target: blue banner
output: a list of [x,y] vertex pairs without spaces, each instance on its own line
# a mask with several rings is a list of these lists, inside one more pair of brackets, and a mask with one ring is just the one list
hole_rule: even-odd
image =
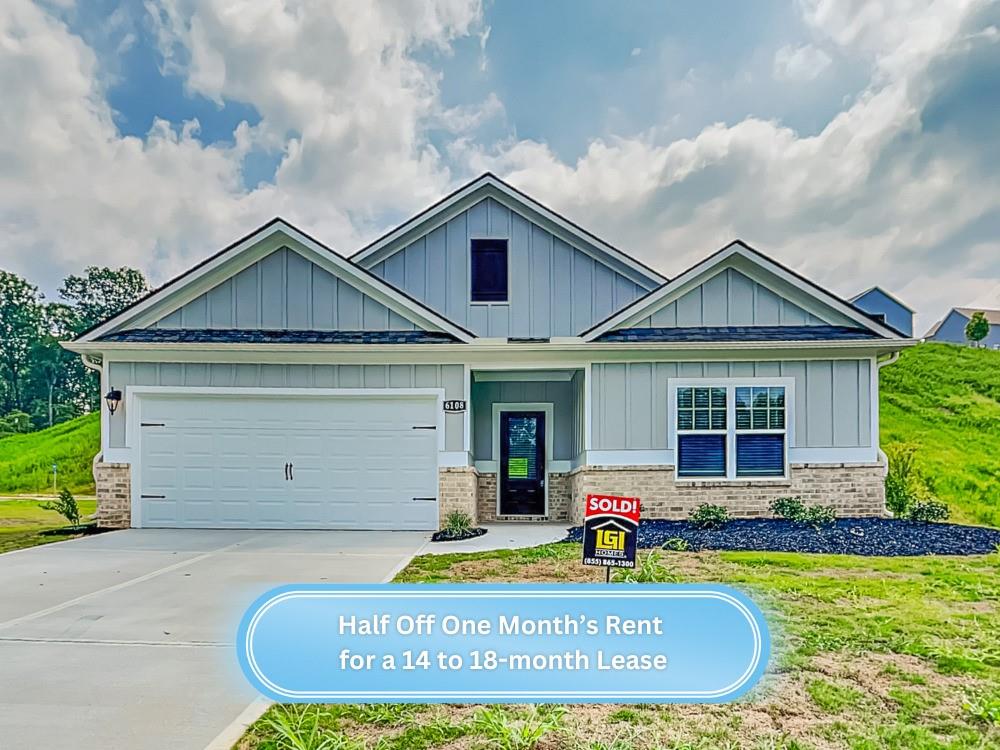
[[362,585],[306,584],[278,587],[259,598],[244,615],[237,634],[237,654],[246,678],[264,695],[281,702],[474,702],[478,703],[727,702],[744,695],[763,675],[770,649],[769,632],[761,612],[744,594],[725,586],[701,584],[663,585],[522,585],[500,584],[450,585]]

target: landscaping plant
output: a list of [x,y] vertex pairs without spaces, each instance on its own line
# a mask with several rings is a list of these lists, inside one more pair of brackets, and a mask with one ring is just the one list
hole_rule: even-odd
[[721,528],[731,519],[728,510],[723,506],[703,503],[689,513],[689,523],[696,528],[709,530]]
[[462,511],[452,511],[446,516],[442,530],[447,532],[453,536],[461,536],[467,534],[473,527],[472,518],[466,513]]
[[770,510],[776,516],[798,524],[808,525],[818,529],[823,526],[832,525],[836,519],[836,510],[831,506],[822,506],[818,505],[810,506],[805,505],[799,497],[783,497],[771,502]]
[[920,500],[913,503],[906,512],[905,517],[910,520],[924,522],[937,522],[947,520],[950,513],[947,505],[934,500]]
[[46,510],[56,511],[64,517],[74,529],[80,527],[80,514],[77,502],[72,493],[67,488],[63,488],[60,492],[58,499],[55,501],[39,503],[40,507]]

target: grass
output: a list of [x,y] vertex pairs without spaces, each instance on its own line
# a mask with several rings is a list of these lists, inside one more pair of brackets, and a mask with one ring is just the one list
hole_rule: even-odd
[[94,484],[91,467],[94,456],[100,451],[100,423],[98,414],[94,413],[76,418],[47,429],[23,435],[15,435],[0,439],[0,495],[47,493],[52,489],[52,463],[58,464],[58,486],[67,488],[76,493],[94,494]]
[[[39,532],[68,526],[65,519],[56,512],[42,509],[38,500],[6,500],[0,502],[0,553],[72,538],[72,535],[44,535]],[[96,500],[77,500],[82,519],[93,514],[96,508]]]
[[917,462],[932,482],[934,493],[952,509],[952,521],[1000,526],[1000,351],[927,343],[904,351],[898,362],[881,370],[880,406],[881,440],[883,445],[893,442],[913,443],[918,447]]
[[[662,553],[659,561],[677,580],[725,582],[747,591],[766,612],[775,643],[768,674],[747,700],[720,706],[567,706],[564,715],[537,716],[528,707],[400,706],[374,720],[365,717],[373,706],[318,706],[311,709],[329,712],[325,733],[338,736],[335,748],[482,748],[511,746],[552,750],[714,750],[718,748],[894,750],[968,750],[1000,746],[1000,586],[1000,553],[985,556],[872,558],[784,553]],[[417,557],[395,579],[408,582],[526,581],[603,582],[603,571],[579,565],[580,545],[563,543],[528,549]],[[278,704],[249,730],[237,747],[241,750],[274,750],[285,747],[269,726],[274,717],[303,709]],[[547,727],[540,737],[534,737],[538,726]]]

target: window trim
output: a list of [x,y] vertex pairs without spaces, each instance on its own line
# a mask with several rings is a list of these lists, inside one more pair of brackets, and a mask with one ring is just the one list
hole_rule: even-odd
[[[790,475],[789,455],[794,438],[795,418],[795,379],[790,377],[723,377],[667,378],[667,446],[674,456],[674,482],[681,484],[698,484],[728,482],[760,483],[789,481]],[[679,460],[677,417],[677,389],[688,387],[725,387],[727,392],[726,413],[726,475],[715,477],[682,477],[677,475]],[[736,387],[785,387],[785,429],[736,430]],[[737,476],[736,469],[736,434],[784,434],[784,465],[783,474],[779,476]],[[680,434],[722,434],[723,430],[685,430]]]
[[[512,290],[511,257],[510,238],[506,236],[475,235],[469,237],[467,248],[468,252],[467,257],[468,304],[472,306],[492,307],[499,306],[509,306],[511,302]],[[473,300],[473,274],[472,269],[473,243],[480,240],[505,242],[505,246],[507,286],[506,299],[502,301],[483,301]]]

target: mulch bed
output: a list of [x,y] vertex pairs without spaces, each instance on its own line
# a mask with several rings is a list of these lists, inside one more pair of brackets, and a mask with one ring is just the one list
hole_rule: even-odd
[[[775,551],[846,554],[868,556],[955,555],[984,554],[994,552],[1000,544],[1000,530],[982,527],[937,523],[924,523],[892,519],[862,518],[846,518],[819,529],[778,519],[731,520],[719,529],[709,530],[695,528],[685,521],[647,520],[640,523],[637,545],[641,548],[660,548],[668,539],[684,539],[688,550]],[[582,541],[582,526],[569,529],[566,541]]]
[[41,536],[75,536],[79,535],[86,536],[104,533],[114,529],[100,528],[93,524],[85,524],[78,527],[63,527],[43,530],[37,533]]
[[460,541],[481,536],[487,533],[487,529],[481,527],[477,527],[458,534],[454,534],[447,530],[442,530],[434,533],[431,538],[431,542],[443,542]]

